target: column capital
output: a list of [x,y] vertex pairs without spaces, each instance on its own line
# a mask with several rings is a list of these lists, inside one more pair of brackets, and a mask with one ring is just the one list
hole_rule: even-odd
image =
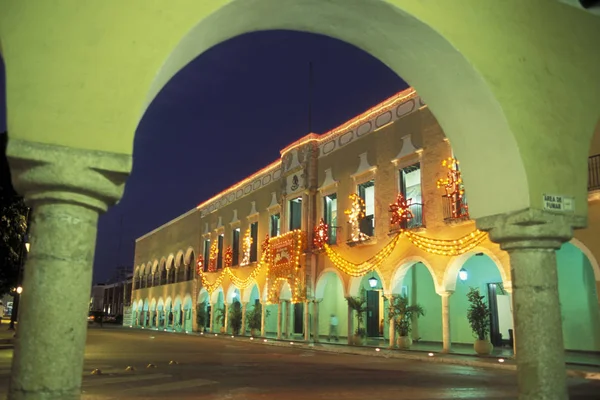
[[449,297],[455,292],[452,290],[437,290],[436,293],[442,297]]
[[476,224],[478,229],[488,232],[491,240],[495,243],[499,243],[502,249],[508,251],[518,249],[559,249],[563,243],[569,241],[573,236],[573,229],[584,228],[587,224],[587,217],[570,214],[561,214],[529,208],[506,214],[501,214],[477,219]]
[[130,173],[132,165],[132,157],[128,155],[81,149],[14,139],[10,139],[7,148],[7,154],[11,169],[14,187],[25,199],[29,204],[44,203],[68,203],[82,206],[103,212],[116,203],[122,196],[126,180]]

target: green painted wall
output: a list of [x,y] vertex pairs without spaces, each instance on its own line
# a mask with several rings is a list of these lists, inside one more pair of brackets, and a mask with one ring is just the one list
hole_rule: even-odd
[[412,304],[417,303],[421,305],[425,311],[425,315],[417,320],[417,323],[413,325],[413,330],[412,335],[414,340],[420,338],[421,341],[425,341],[442,342],[442,329],[441,298],[435,291],[435,286],[429,270],[421,263],[417,263],[409,269],[403,281],[403,286],[407,286],[408,290],[408,294]]
[[331,273],[321,279],[327,279],[326,287],[324,292],[325,294],[323,301],[319,305],[319,335],[329,335],[329,323],[331,314],[336,314],[339,323],[338,328],[338,335],[343,336],[347,336],[348,316],[348,308],[347,303],[344,297],[344,293],[342,283],[336,275]]
[[566,349],[575,350],[600,351],[600,317],[594,276],[592,267],[586,256],[574,245],[566,243],[557,253],[559,293],[562,315],[564,343]]

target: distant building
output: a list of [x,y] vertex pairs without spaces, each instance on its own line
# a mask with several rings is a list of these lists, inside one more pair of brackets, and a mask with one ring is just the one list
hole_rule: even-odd
[[104,294],[105,284],[98,284],[93,286],[92,285],[90,304],[89,311],[103,311],[104,299]]
[[104,285],[103,310],[105,315],[117,317],[118,316],[122,316],[124,307],[129,306],[131,299],[131,295],[133,278],[133,274],[131,272],[125,279],[112,283]]

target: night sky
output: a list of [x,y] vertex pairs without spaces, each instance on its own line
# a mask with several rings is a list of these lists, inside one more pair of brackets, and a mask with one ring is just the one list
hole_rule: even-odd
[[[290,31],[270,31],[243,35],[218,45],[200,56],[175,76],[153,102],[140,123],[135,136],[133,170],[121,202],[100,218],[94,269],[94,282],[101,282],[111,278],[118,264],[132,269],[135,239],[187,211],[278,158],[281,149],[308,133],[309,62],[313,62],[313,107],[312,132],[324,133],[406,87],[405,83],[383,64],[366,53],[345,43],[327,37]],[[6,130],[4,66],[0,64],[0,132]]]

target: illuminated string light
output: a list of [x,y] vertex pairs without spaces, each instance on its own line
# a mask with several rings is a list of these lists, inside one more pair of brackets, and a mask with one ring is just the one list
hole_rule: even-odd
[[313,240],[313,245],[315,249],[320,250],[323,248],[324,244],[329,242],[328,229],[328,225],[325,223],[323,218],[321,218],[318,224],[314,229]]
[[251,234],[251,230],[248,228],[245,233],[242,244],[242,255],[243,253],[242,261],[239,266],[245,266],[250,264],[251,247],[253,242],[253,240]]
[[201,275],[203,271],[204,265],[204,259],[202,255],[200,255],[197,257],[196,266],[196,271],[198,275]]
[[369,239],[369,236],[360,231],[360,222],[365,216],[365,203],[363,199],[355,193],[352,193],[349,197],[352,203],[351,208],[344,211],[344,214],[348,215],[351,228],[351,240],[356,242],[363,241]]
[[233,256],[232,246],[228,246],[224,254],[224,265],[226,268],[232,266]]
[[211,246],[209,254],[208,267],[208,272],[212,272],[216,271],[217,267],[217,260],[219,252],[218,248],[217,243],[218,242],[214,241]]
[[437,180],[436,184],[438,188],[444,188],[447,198],[451,199],[451,212],[452,218],[469,218],[468,206],[464,200],[464,186],[459,168],[459,161],[452,157],[442,161],[442,166],[447,167],[448,170],[446,178],[442,178]]
[[398,193],[396,201],[389,206],[389,212],[391,213],[390,222],[391,225],[394,226],[402,227],[402,223],[408,221],[413,218],[413,213],[409,210],[413,199],[405,199],[402,193]]

